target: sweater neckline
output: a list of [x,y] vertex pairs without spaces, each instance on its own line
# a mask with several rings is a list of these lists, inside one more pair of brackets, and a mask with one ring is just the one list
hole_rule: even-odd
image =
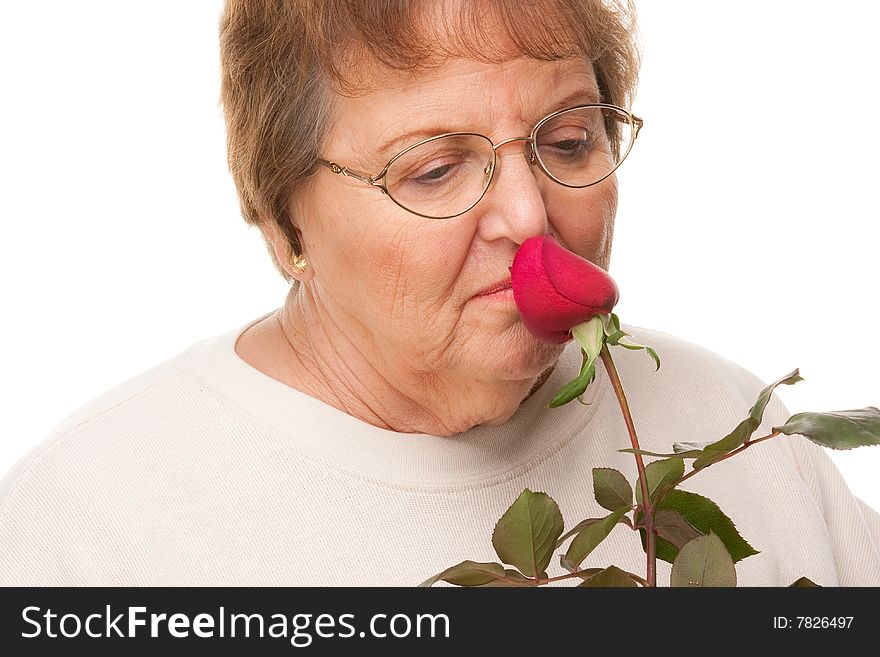
[[578,374],[581,360],[577,343],[569,343],[546,382],[523,403],[507,422],[498,426],[477,426],[450,437],[397,432],[372,425],[270,377],[244,361],[233,349],[238,338],[247,329],[275,312],[271,311],[237,328],[199,343],[186,354],[184,370],[230,405],[271,429],[271,437],[305,457],[378,483],[407,488],[470,488],[492,484],[509,479],[541,462],[562,447],[588,423],[608,386],[607,376],[602,368],[596,368],[596,379],[588,388],[583,399],[588,405],[573,402],[557,409],[548,409],[548,403],[559,389]]

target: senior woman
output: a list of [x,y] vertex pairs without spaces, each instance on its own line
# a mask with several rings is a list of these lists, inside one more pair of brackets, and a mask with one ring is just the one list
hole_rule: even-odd
[[[559,502],[568,524],[601,512],[591,493],[591,467],[614,467],[635,478],[625,427],[603,371],[586,393],[587,404],[548,409],[553,393],[576,374],[580,363],[577,346],[541,343],[524,328],[512,298],[508,269],[519,245],[532,236],[550,234],[572,251],[608,269],[618,191],[614,171],[632,147],[642,121],[629,111],[638,72],[631,7],[597,0],[485,1],[228,0],[221,24],[222,97],[228,129],[228,156],[246,220],[260,229],[279,270],[292,284],[282,307],[227,333],[205,340],[105,394],[65,420],[0,483],[0,585],[412,585],[460,560],[494,561],[489,537],[495,522],[525,487],[546,492]],[[738,582],[745,585],[787,585],[802,574],[824,585],[880,584],[880,517],[851,494],[822,449],[800,438],[769,442],[694,480],[691,488],[717,501],[760,554],[738,564]],[[666,450],[671,440],[715,440],[740,421],[763,385],[755,376],[723,358],[665,334],[626,326],[636,339],[657,348],[664,367],[652,374],[639,353],[616,356],[644,448]],[[620,529],[590,556],[592,563],[640,571],[645,561],[637,535]],[[788,416],[774,396],[764,428]],[[658,582],[668,583],[669,563],[658,563]]]

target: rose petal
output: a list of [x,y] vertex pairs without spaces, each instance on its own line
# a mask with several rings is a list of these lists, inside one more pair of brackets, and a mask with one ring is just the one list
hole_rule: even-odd
[[536,237],[525,241],[516,254],[511,270],[511,283],[515,301],[522,317],[532,326],[551,331],[567,331],[571,327],[592,316],[592,310],[574,302],[559,293],[545,272],[542,255],[543,239]]
[[587,308],[591,315],[599,313],[608,314],[617,303],[619,296],[617,287],[613,280],[604,269],[570,251],[557,242],[553,237],[548,235],[542,245],[542,264],[548,278],[558,293],[571,301]]
[[618,298],[617,287],[613,280],[603,269],[565,249],[551,235],[541,235],[525,240],[518,250],[511,267],[511,284],[515,300],[525,327],[538,338],[546,342],[561,343],[571,338],[570,328],[587,320],[597,314],[610,312]]
[[523,323],[527,330],[540,340],[551,343],[563,343],[572,338],[570,330],[550,330],[530,323],[525,317],[521,317]]

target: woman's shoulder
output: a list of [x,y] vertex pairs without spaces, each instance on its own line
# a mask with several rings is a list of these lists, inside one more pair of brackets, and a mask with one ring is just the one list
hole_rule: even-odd
[[100,441],[108,439],[121,441],[144,419],[138,417],[138,410],[154,415],[162,414],[161,400],[171,397],[162,393],[185,373],[183,365],[190,353],[203,343],[198,342],[170,358],[123,381],[83,404],[65,416],[38,442],[30,446],[27,451],[0,480],[0,513],[6,495],[40,463],[61,458],[71,465],[70,454],[59,457],[59,447],[81,442],[87,439],[100,449]]
[[694,360],[704,363],[709,363],[726,368],[743,369],[740,365],[730,360],[723,355],[699,343],[680,335],[662,331],[654,328],[632,325],[622,324],[621,328],[631,336],[630,340],[651,346],[657,345],[672,353],[676,359]]
[[644,327],[624,324],[620,327],[630,335],[631,341],[652,347],[659,356],[662,365],[654,372],[654,362],[644,352],[620,348],[613,351],[614,358],[631,374],[635,384],[641,383],[654,388],[672,385],[679,389],[723,391],[727,396],[733,395],[752,400],[748,404],[754,403],[756,394],[768,384],[746,367],[701,344],[670,333]]
[[[61,419],[40,441],[30,446],[8,472],[0,474],[0,514],[9,493],[26,479],[33,481],[41,470],[53,471],[57,474],[87,471],[88,461],[94,463],[139,444],[151,444],[167,427],[198,427],[200,422],[192,419],[197,415],[216,417],[217,399],[203,377],[204,370],[212,368],[215,377],[229,376],[220,371],[225,365],[219,355],[232,351],[231,345],[242,327],[194,343],[162,362],[127,379],[80,406]],[[197,440],[202,432],[193,430],[182,434]]]
[[147,395],[168,383],[183,372],[183,366],[190,354],[205,341],[200,341],[188,347],[177,354],[115,385],[79,406],[62,418],[51,430],[47,439],[49,441],[68,432],[76,426],[119,408],[123,408],[139,397]]

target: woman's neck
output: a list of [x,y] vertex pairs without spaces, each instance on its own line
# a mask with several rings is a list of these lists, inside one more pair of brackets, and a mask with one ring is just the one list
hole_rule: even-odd
[[241,358],[268,376],[305,393],[365,422],[392,431],[447,436],[457,434],[479,424],[500,424],[512,416],[522,402],[542,386],[553,369],[552,365],[534,379],[519,381],[457,381],[447,376],[381,371],[366,345],[356,345],[307,296],[292,290],[283,307],[242,334],[234,348]]

